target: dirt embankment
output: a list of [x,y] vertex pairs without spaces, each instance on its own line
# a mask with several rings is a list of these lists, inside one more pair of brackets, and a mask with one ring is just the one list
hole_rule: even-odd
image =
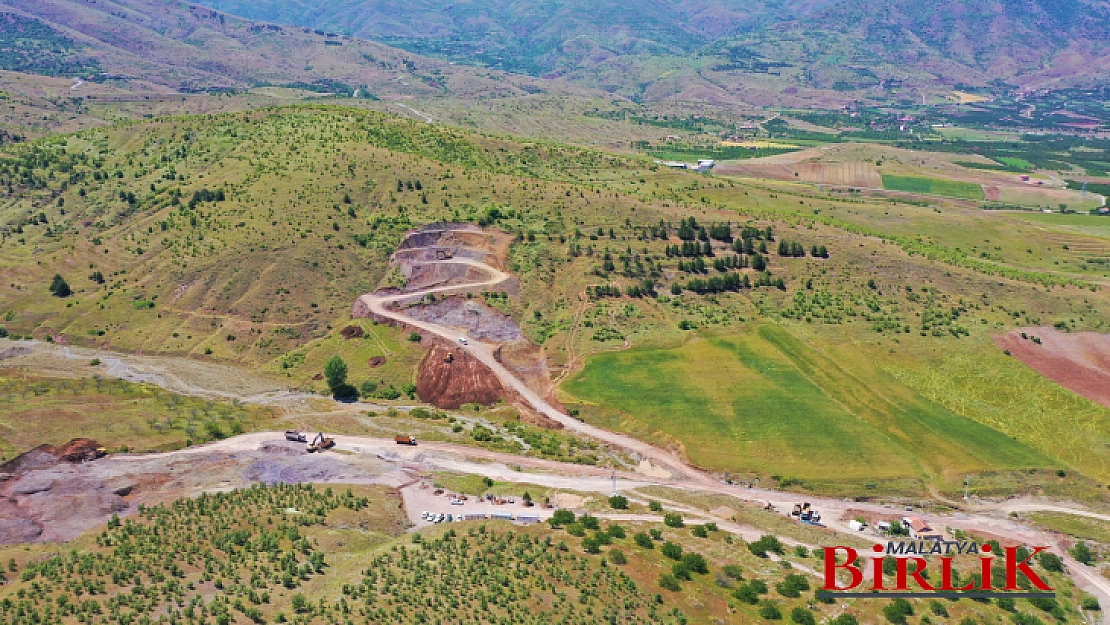
[[[515,320],[479,301],[456,296],[405,308],[406,315],[414,319],[454,327],[466,332],[470,339],[496,344],[494,357],[518,378],[547,401],[558,407],[556,393],[542,349],[528,341]],[[464,403],[489,404],[488,395],[496,389],[494,400],[502,399],[515,405],[530,422],[547,427],[562,427],[558,423],[541,416],[497,381],[496,376],[482,363],[453,346],[436,344],[421,364],[417,387],[421,399],[438,407],[452,409]],[[447,362],[447,353],[454,354],[454,362]]]
[[[521,340],[501,345],[494,355],[500,363],[556,409],[565,412],[565,407],[557,400],[557,389],[551,377],[545,354],[541,348],[526,340]],[[561,428],[562,424],[534,415],[542,420],[541,424],[547,427]]]
[[456,409],[465,404],[474,403],[488,405],[507,397],[506,391],[497,378],[485,365],[468,353],[438,340],[427,351],[419,367],[417,379],[417,394],[422,401],[444,409]]
[[[1024,363],[1048,378],[1072,391],[1110,408],[1110,335],[1092,332],[1064,333],[1050,327],[1020,328],[994,338],[996,344]],[[1022,338],[1023,332],[1027,338]]]

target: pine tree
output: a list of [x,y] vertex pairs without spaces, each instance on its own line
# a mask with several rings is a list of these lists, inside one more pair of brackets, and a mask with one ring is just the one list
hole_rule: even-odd
[[60,274],[56,274],[53,279],[49,287],[50,292],[55,296],[61,298],[68,297],[72,292],[69,285]]

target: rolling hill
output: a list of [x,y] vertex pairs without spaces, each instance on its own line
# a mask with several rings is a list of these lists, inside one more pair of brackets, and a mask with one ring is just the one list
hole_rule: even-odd
[[[352,301],[379,287],[404,283],[388,262],[404,232],[427,223],[464,220],[515,234],[506,267],[519,281],[510,292],[474,294],[515,319],[556,371],[568,371],[567,402],[588,422],[682,450],[706,468],[771,475],[773,467],[756,462],[756,449],[775,454],[776,474],[828,493],[857,494],[858,479],[872,453],[903,455],[870,482],[888,492],[921,493],[928,485],[954,493],[967,473],[999,475],[997,490],[1008,489],[1010,476],[1055,489],[1058,466],[1087,477],[1061,484],[1074,490],[1106,475],[1106,410],[1066,391],[1000,354],[990,335],[1017,326],[1070,318],[1076,329],[1098,329],[1107,295],[1053,274],[1001,273],[996,265],[963,263],[939,245],[923,247],[932,225],[1019,250],[1021,263],[1042,231],[1010,221],[998,241],[977,207],[963,210],[945,201],[943,211],[864,198],[813,198],[786,184],[693,176],[636,159],[546,142],[525,142],[392,117],[351,107],[302,106],[121,124],[9,147],[0,159],[0,188],[11,187],[11,201],[0,209],[0,324],[7,336],[238,367],[284,379],[290,386],[323,392],[323,363],[338,352],[350,363],[353,382],[400,388],[411,382],[423,346],[401,330],[365,325],[366,339],[348,339]],[[676,224],[692,216],[720,237],[699,271],[688,240],[676,259]],[[808,460],[839,433],[865,432],[831,478],[826,465]],[[823,424],[818,430],[799,423],[797,443],[781,446],[784,421],[759,418],[779,411]],[[635,402],[682,388],[669,414],[641,409]],[[630,359],[627,371],[659,371],[648,377],[606,375],[625,364],[591,357],[615,349]],[[785,256],[779,242],[805,250],[828,245],[829,255]],[[711,372],[749,381],[733,395]],[[55,274],[66,280],[68,295],[50,296]],[[713,414],[701,427],[686,426],[685,418]],[[902,227],[917,233],[913,238],[881,234]],[[741,281],[718,293],[724,277]],[[694,343],[715,333],[732,338]]]
[[814,105],[848,100],[860,95],[889,100],[892,89],[936,93],[955,88],[1000,90],[1085,85],[1110,74],[1110,60],[1104,52],[1110,13],[1104,4],[1085,0],[949,0],[921,4],[907,0],[770,1],[701,0],[676,6],[657,1],[638,3],[635,11],[618,1],[526,3],[515,0],[488,0],[463,4],[429,0],[400,7],[381,0],[347,0],[321,5],[291,0],[212,0],[207,4],[246,17],[327,30],[373,39],[421,54],[533,75],[564,76],[574,82],[646,102],[674,98],[701,102],[806,105],[806,98],[791,98],[796,88],[813,93]]
[[720,46],[734,57],[756,56],[775,63],[786,63],[802,68],[812,84],[848,89],[873,86],[880,80],[972,86],[1013,86],[1035,88],[1089,83],[1092,79],[1104,79],[1110,71],[1110,61],[1105,52],[1110,10],[1104,3],[1081,0],[949,0],[924,4],[907,0],[844,0],[815,14],[737,37]]
[[715,39],[780,21],[804,16],[829,4],[831,0],[698,0],[680,3],[651,0],[638,3],[633,11],[621,0],[561,0],[539,3],[516,0],[484,0],[458,3],[445,0],[425,0],[405,4],[402,10],[396,2],[381,0],[344,0],[322,3],[293,0],[210,0],[206,5],[249,18],[324,29],[387,42],[412,51],[534,75],[564,71],[611,56],[688,55]]
[[172,0],[121,0],[86,2],[71,0],[3,0],[0,4],[0,19],[6,20],[6,34],[0,40],[0,69],[53,76],[86,77],[138,90],[196,92],[244,89],[266,85],[293,86],[317,92],[369,97],[387,94],[402,97],[450,95],[454,97],[519,95],[543,90],[532,78],[492,74],[424,58],[372,42],[309,29],[257,23],[198,6]]

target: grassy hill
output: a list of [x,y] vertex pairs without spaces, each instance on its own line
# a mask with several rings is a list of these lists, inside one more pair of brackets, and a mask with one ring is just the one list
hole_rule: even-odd
[[1005,85],[1049,86],[1089,84],[1105,76],[1109,68],[1096,51],[1100,34],[1110,22],[1110,14],[1102,4],[1083,0],[1034,0],[1010,3],[957,0],[925,4],[899,0],[869,1],[845,0],[804,18],[740,36],[722,45],[739,64],[750,57],[805,69],[809,83],[849,90],[876,86],[879,80],[894,79],[909,85],[926,87],[939,79],[944,84],[1001,87]]
[[[803,479],[807,488],[856,494],[884,441],[899,440],[903,453],[881,465],[889,483],[903,492],[958,488],[962,470],[996,474],[998,485],[1021,474],[1022,486],[1091,495],[1110,469],[1105,442],[1109,411],[1041,379],[1015,360],[1001,356],[989,337],[1012,328],[1062,322],[1068,329],[1101,329],[1107,294],[1088,281],[1092,274],[1061,264],[1072,251],[1044,243],[1044,226],[1013,215],[995,215],[940,199],[929,207],[877,198],[819,195],[790,183],[744,182],[659,169],[652,163],[591,150],[460,131],[351,108],[315,106],[126,123],[10,148],[0,163],[0,185],[11,185],[11,200],[0,214],[0,324],[8,334],[249,367],[298,387],[324,389],[317,377],[325,360],[338,352],[353,364],[351,379],[400,388],[409,383],[422,349],[395,329],[363,324],[366,339],[342,339],[356,296],[398,279],[388,274],[388,258],[407,229],[432,221],[470,221],[516,233],[508,264],[520,281],[520,294],[485,300],[514,317],[546,354],[584,418],[680,449],[708,468]],[[813,455],[837,447],[836,431],[856,442],[838,477],[823,480]],[[665,372],[683,392],[662,412],[641,409],[643,396],[666,396]],[[706,385],[709,359],[753,387]],[[776,423],[842,425],[793,440]],[[710,257],[688,255],[702,226],[715,233]],[[48,289],[58,273],[73,293],[55,298]],[[1049,413],[1075,435],[1048,435]],[[680,239],[680,222],[693,217],[693,241]],[[385,355],[387,365],[372,370],[366,362]],[[967,368],[968,358],[991,363],[989,368]],[[658,376],[625,374],[631,364]],[[975,246],[993,249],[988,263]],[[1069,478],[1052,477],[1063,466]]]
[[269,84],[302,87],[318,92],[361,97],[451,95],[464,98],[474,94],[508,96],[541,90],[533,80],[456,67],[371,42],[310,29],[254,22],[195,5],[169,0],[123,0],[106,5],[68,0],[4,0],[0,10],[10,25],[8,39],[0,41],[0,68],[47,75],[88,76],[99,71],[109,75],[97,78],[141,90],[198,92],[246,88]]
[[400,13],[391,4],[377,0],[345,0],[324,5],[288,0],[265,0],[259,3],[239,0],[213,0],[205,4],[243,17],[323,29],[383,41],[415,52],[512,71],[538,75],[568,69],[581,62],[591,64],[604,57],[626,55],[689,54],[718,37],[801,16],[829,4],[828,0],[812,0],[781,2],[742,2],[735,0],[699,0],[677,4],[653,0],[640,4],[631,12],[626,3],[614,1],[593,2],[586,6],[579,2],[558,1],[539,4],[512,0],[486,0],[463,4],[432,0],[408,4]]
[[409,5],[400,13],[379,0],[346,0],[321,6],[289,0],[212,0],[211,6],[251,18],[326,30],[379,40],[417,53],[521,73],[562,75],[579,84],[602,89],[641,101],[664,102],[678,94],[683,101],[736,104],[817,106],[848,102],[847,92],[883,100],[899,99],[902,86],[930,93],[948,93],[955,87],[1007,90],[1007,86],[1052,87],[1096,84],[1110,69],[1099,51],[1109,15],[1102,5],[1088,0],[1008,2],[953,0],[925,5],[904,0],[831,0],[782,2],[695,1],[678,5],[655,2],[641,3],[633,13],[619,2],[594,2],[587,7],[571,2],[525,3],[514,0],[493,0],[461,4],[431,0]]

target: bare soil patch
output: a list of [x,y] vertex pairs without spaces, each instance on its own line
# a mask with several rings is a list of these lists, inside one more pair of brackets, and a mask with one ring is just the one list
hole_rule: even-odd
[[393,466],[372,456],[329,453],[307,454],[303,444],[285,442],[277,432],[239,438],[240,443],[224,442],[224,447],[196,448],[173,453],[142,456],[111,456],[91,461],[67,461],[67,457],[97,443],[79,438],[60,448],[41,446],[0,466],[0,544],[66,541],[106,521],[114,514],[132,514],[140,504],[152,504],[212,491],[243,487],[256,483],[315,483],[392,484],[398,480]]
[[420,366],[417,378],[417,392],[421,401],[446,409],[456,409],[464,404],[473,403],[488,405],[506,397],[506,392],[496,376],[487,366],[467,352],[437,341],[427,352]]
[[[1110,408],[1110,335],[1092,332],[1064,333],[1050,327],[1016,329],[994,339],[999,346],[1041,374],[1074,392]],[[1029,338],[1022,338],[1023,333]],[[1033,340],[1035,336],[1039,343]]]
[[346,327],[341,331],[341,335],[344,339],[349,340],[363,337],[365,333],[362,327],[351,325]]

